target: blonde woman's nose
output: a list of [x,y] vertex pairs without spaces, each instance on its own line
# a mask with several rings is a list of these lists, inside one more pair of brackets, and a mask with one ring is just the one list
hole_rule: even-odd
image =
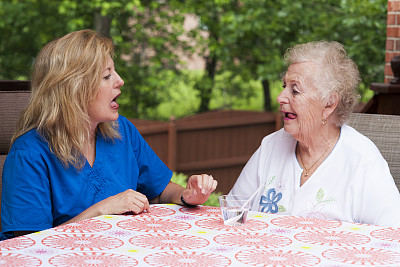
[[120,77],[118,73],[117,74],[116,87],[120,87],[124,85],[124,80]]

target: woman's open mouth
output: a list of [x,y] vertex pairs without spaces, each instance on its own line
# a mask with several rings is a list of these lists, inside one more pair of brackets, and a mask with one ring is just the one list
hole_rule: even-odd
[[110,103],[112,109],[118,110],[119,108],[119,104],[117,103],[117,99],[119,95],[118,95],[111,101],[111,105]]
[[284,117],[284,120],[291,120],[297,118],[297,115],[294,113],[286,112],[282,112]]

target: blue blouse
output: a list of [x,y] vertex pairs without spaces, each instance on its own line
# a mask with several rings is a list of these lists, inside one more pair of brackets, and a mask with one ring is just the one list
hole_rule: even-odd
[[123,116],[119,116],[118,122],[122,140],[105,140],[101,134],[97,134],[96,147],[96,157],[92,168],[88,162],[80,172],[74,167],[65,168],[59,160],[50,150],[48,144],[38,133],[35,129],[28,132],[15,141],[6,159],[3,170],[3,186],[1,206],[1,220],[3,233],[14,231],[38,231],[59,225],[69,220],[99,201],[129,189],[143,193],[149,199],[156,197],[165,189],[172,176],[172,171],[163,163],[146,142],[133,124]]

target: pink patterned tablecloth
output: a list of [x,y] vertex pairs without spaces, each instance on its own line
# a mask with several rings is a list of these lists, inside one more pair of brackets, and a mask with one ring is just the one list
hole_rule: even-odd
[[75,223],[0,242],[0,266],[174,266],[347,266],[400,266],[400,228],[393,228],[334,221],[250,212],[247,223],[242,226],[224,226],[219,208],[204,206],[196,208],[187,208],[176,205],[152,205],[152,212],[138,215],[114,216],[102,216]]

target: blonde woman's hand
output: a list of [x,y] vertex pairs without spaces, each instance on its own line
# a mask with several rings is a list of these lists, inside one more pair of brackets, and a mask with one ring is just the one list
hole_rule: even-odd
[[182,195],[185,202],[189,204],[196,205],[203,204],[208,198],[212,192],[216,189],[217,185],[217,181],[210,175],[204,174],[199,175],[193,175],[189,177],[186,189],[183,191]]
[[131,189],[129,189],[116,195],[112,196],[97,203],[99,210],[102,215],[109,214],[118,214],[131,213],[138,214],[146,210],[147,212],[150,209],[149,202],[146,196],[139,192],[135,191]]
[[81,221],[90,218],[102,215],[117,215],[127,213],[131,213],[138,214],[144,211],[150,211],[149,201],[146,196],[138,192],[131,189],[128,190],[107,198],[99,202],[88,208],[81,213],[60,225]]

